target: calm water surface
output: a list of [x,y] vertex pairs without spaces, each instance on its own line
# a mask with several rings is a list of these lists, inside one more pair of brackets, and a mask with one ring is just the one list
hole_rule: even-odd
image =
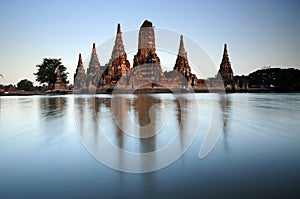
[[[122,95],[115,97],[108,95],[50,96],[0,97],[0,198],[162,198],[300,198],[300,94],[230,94],[225,97],[211,94],[184,95],[177,97],[171,94],[158,94],[154,95]],[[161,149],[168,144],[175,134],[179,136],[177,147],[188,148],[186,152],[175,162],[161,170],[140,174],[126,173],[109,168],[97,160],[102,145],[101,131],[113,145],[135,153],[145,153]],[[202,160],[198,156],[200,147],[209,128],[220,124],[224,124],[219,138],[213,150]],[[120,165],[130,164],[130,160],[124,160],[122,153],[118,154],[107,151],[108,155]],[[187,147],[188,134],[193,131],[196,121],[200,121],[195,139],[189,148]],[[153,124],[147,131],[157,135],[142,140],[128,134],[129,131],[132,135],[143,135],[148,124]],[[157,162],[151,160],[133,163],[139,168],[156,166]],[[117,100],[119,106],[114,106],[111,100]]]

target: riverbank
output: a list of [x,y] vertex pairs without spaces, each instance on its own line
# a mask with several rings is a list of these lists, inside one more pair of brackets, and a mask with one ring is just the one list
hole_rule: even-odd
[[87,89],[79,91],[71,90],[58,91],[36,92],[16,91],[9,93],[10,92],[4,93],[0,93],[0,96],[22,96],[45,95],[55,95],[78,94],[134,94],[161,93],[296,93],[300,91],[284,91],[273,88],[251,88],[247,89],[229,90],[225,90],[221,88],[176,88],[154,87],[156,88],[149,87],[145,87],[133,89],[127,88],[119,88],[115,89],[112,87],[108,87],[106,88],[102,88],[91,90]]

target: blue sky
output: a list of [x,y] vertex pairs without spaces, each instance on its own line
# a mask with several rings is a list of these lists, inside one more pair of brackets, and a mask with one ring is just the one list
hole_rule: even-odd
[[[35,77],[32,73],[36,72],[36,64],[40,64],[44,57],[62,58],[62,62],[68,68],[70,83],[76,68],[79,51],[83,54],[83,58],[88,59],[93,41],[98,45],[115,36],[117,23],[121,23],[122,32],[138,29],[146,18],[151,21],[158,28],[166,28],[185,35],[203,48],[218,68],[221,59],[224,43],[228,44],[231,62],[235,74],[247,74],[263,66],[272,66],[295,67],[299,68],[300,64],[300,4],[298,0],[266,1],[254,0],[250,1],[236,0],[220,1],[216,0],[208,1],[96,1],[73,1],[53,0],[49,1],[31,0],[26,1],[2,0],[0,8],[0,72],[5,77],[0,80],[0,84],[15,83],[24,78],[34,81]],[[176,56],[169,59],[164,63],[173,67]],[[108,61],[99,54],[100,64],[104,65]],[[163,63],[164,57],[157,53]],[[129,55],[129,60],[132,65],[132,57]]]

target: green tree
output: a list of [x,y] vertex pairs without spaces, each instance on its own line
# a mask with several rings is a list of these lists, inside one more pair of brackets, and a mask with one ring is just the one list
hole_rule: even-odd
[[66,84],[68,84],[68,82],[67,77],[68,73],[64,71],[66,71],[66,67],[63,65],[62,64],[61,59],[49,58],[44,58],[42,63],[38,65],[36,65],[37,69],[37,72],[33,74],[37,76],[36,81],[41,83],[47,83],[49,88],[52,89],[56,81],[56,70],[58,66],[61,74],[62,81]]
[[41,84],[43,85],[37,86],[36,85],[35,90],[37,90],[41,92],[46,92],[48,88],[49,87],[45,84]]
[[25,79],[21,80],[21,81],[17,83],[17,88],[20,90],[30,91],[34,91],[34,87],[32,82],[26,79]]

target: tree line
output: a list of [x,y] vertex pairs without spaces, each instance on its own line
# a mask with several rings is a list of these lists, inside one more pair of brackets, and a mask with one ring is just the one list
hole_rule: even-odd
[[[2,86],[4,85],[0,85],[0,89],[5,90],[9,89],[9,88],[17,90],[28,91],[38,91],[45,92],[46,90],[53,89],[55,84],[57,75],[56,74],[58,68],[58,66],[61,74],[62,82],[66,84],[66,85],[70,82],[67,80],[68,74],[66,71],[66,68],[62,63],[61,59],[53,58],[44,58],[41,64],[36,65],[37,71],[36,73],[32,73],[36,76],[36,81],[40,83],[40,85],[38,86],[34,86],[33,82],[27,79],[23,79],[18,82],[17,85],[11,85],[13,84]],[[0,74],[0,75],[3,79],[3,74]]]

